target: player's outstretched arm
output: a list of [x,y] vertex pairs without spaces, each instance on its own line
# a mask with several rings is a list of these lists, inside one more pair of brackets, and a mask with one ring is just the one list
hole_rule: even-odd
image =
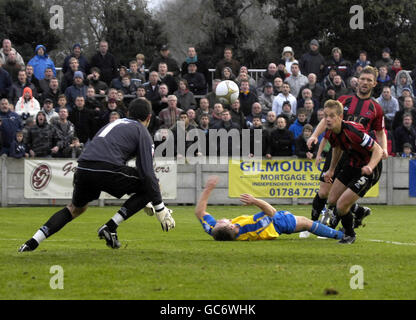
[[383,150],[380,145],[376,142],[375,141],[373,146],[370,150],[372,153],[369,163],[361,169],[362,174],[369,175],[371,175],[374,169],[382,159],[383,155]]
[[376,130],[375,135],[379,144],[383,151],[383,154],[382,159],[387,159],[388,157],[387,141],[387,137],[385,132],[383,128],[382,130],[377,131]]
[[198,220],[202,219],[202,217],[206,215],[206,210],[208,202],[209,197],[212,191],[216,186],[219,180],[219,176],[210,176],[207,181],[204,189],[202,193],[201,194],[195,209],[195,215]]
[[325,119],[322,119],[317,126],[313,133],[309,138],[307,142],[307,146],[310,150],[312,146],[312,145],[317,143],[318,141],[318,137],[325,131],[326,127]]
[[332,155],[330,167],[324,174],[324,178],[325,182],[330,183],[334,182],[333,181],[333,177],[335,170],[336,167],[343,153],[342,149],[338,146],[337,147],[333,147],[332,151]]
[[265,214],[271,217],[272,217],[276,214],[276,209],[264,200],[258,199],[249,194],[243,194],[241,195],[240,196],[240,201],[244,203],[244,205],[254,205],[261,209]]
[[327,139],[325,138],[323,138],[320,143],[316,157],[315,163],[318,168],[319,161],[320,162],[322,157],[321,157],[323,150],[324,149],[327,142]]

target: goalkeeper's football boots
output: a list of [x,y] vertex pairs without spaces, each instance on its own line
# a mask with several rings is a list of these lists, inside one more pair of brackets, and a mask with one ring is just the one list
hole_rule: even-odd
[[345,236],[340,240],[337,242],[340,244],[351,244],[355,242],[356,238],[355,234],[354,236],[343,235]]
[[26,243],[22,245],[21,246],[18,250],[18,252],[20,252],[33,251],[33,249],[31,249]]
[[38,243],[35,239],[31,238],[22,245],[21,246],[18,250],[18,252],[22,252],[33,251],[37,248],[39,244]]
[[100,239],[105,239],[106,241],[107,246],[112,247],[110,248],[116,249],[120,248],[121,245],[119,241],[118,240],[117,232],[111,232],[108,227],[107,225],[103,225],[98,231],[98,235]]
[[359,210],[353,214],[354,218],[354,226],[353,224],[354,229],[357,228],[362,225],[362,223],[364,219],[365,218],[371,214],[371,209],[367,207],[363,207],[362,210]]

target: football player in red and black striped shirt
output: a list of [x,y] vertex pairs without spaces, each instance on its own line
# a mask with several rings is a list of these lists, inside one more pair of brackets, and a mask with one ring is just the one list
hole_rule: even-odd
[[[343,120],[343,106],[339,101],[329,100],[325,103],[324,110],[324,118],[327,130],[325,136],[332,146],[332,157],[330,166],[323,176],[326,183],[332,183],[328,198],[328,207],[335,207],[333,212],[335,217],[339,217],[345,230],[345,236],[339,243],[353,243],[355,240],[355,234],[353,224],[353,216],[350,211],[351,207],[359,198],[364,196],[371,187],[378,182],[382,169],[382,162],[383,150],[366,132],[363,126],[357,123]],[[343,154],[347,155],[346,161],[344,161],[338,175],[334,178],[335,170]]]
[[[374,129],[376,138],[383,150],[383,159],[388,158],[387,145],[387,140],[384,128],[384,117],[382,109],[375,99],[372,98],[372,91],[377,83],[378,72],[375,68],[368,66],[362,70],[358,80],[358,87],[356,95],[342,96],[338,99],[343,104],[344,120],[357,122],[363,125],[364,129],[368,132]],[[317,220],[322,210],[325,206],[328,195],[331,188],[331,184],[325,182],[321,174],[321,179],[320,188],[313,201],[312,208],[312,220]],[[314,132],[308,141],[308,147],[318,142],[318,138],[325,130],[326,126],[324,118],[318,125]],[[352,207],[357,220],[354,225],[358,226],[361,222],[364,216],[369,214],[369,209],[356,205]],[[326,159],[322,173],[326,171],[329,167],[331,159],[331,152]],[[340,162],[346,161],[346,154]]]

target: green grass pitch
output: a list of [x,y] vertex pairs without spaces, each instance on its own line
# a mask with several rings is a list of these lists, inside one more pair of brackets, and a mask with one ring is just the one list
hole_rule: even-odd
[[[334,240],[321,240],[312,235],[309,239],[299,239],[298,234],[284,235],[273,241],[241,242],[214,242],[203,230],[193,213],[193,207],[180,206],[172,207],[177,228],[167,233],[163,233],[156,217],[149,217],[141,211],[119,227],[118,232],[122,247],[117,250],[110,249],[97,236],[97,229],[117,212],[115,207],[92,208],[43,243],[33,252],[17,253],[18,247],[32,235],[58,208],[54,207],[34,208],[0,208],[1,225],[0,232],[0,299],[68,299],[207,300],[215,299],[221,300],[336,299],[416,299],[416,242],[415,238],[416,220],[416,209],[411,206],[371,206],[373,213],[365,220],[366,226],[357,230],[357,242],[352,245],[340,245]],[[252,214],[258,211],[253,207],[227,206],[211,206],[208,211],[217,218],[229,218],[244,214]],[[51,289],[50,282],[55,273],[50,273],[51,267],[57,265],[63,269],[63,289]],[[357,265],[362,268],[363,289],[353,289],[349,284],[359,284],[350,268]],[[297,215],[310,216],[310,206],[284,207]]]

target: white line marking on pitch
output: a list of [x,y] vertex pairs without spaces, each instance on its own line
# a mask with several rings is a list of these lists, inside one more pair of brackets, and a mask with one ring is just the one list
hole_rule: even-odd
[[416,246],[416,243],[405,243],[394,241],[381,240],[373,239],[364,239],[364,240],[372,242],[384,243],[397,245],[401,245]]

